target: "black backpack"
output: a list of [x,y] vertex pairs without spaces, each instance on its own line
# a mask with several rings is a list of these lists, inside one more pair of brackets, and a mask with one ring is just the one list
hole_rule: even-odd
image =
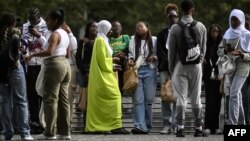
[[179,21],[178,24],[182,29],[181,34],[181,43],[179,48],[178,49],[178,53],[180,60],[183,65],[192,64],[199,64],[200,62],[201,54],[199,42],[196,36],[195,30],[195,26],[197,23],[197,21],[194,21],[191,23],[184,24],[183,22]]

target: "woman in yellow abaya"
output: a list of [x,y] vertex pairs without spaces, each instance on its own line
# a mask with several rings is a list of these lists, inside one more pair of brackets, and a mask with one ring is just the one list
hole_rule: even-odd
[[109,45],[107,35],[111,28],[111,24],[105,20],[103,20],[98,23],[98,35],[96,39],[94,44],[89,74],[88,96],[87,107],[86,131],[91,133],[102,132],[110,132],[116,134],[128,134],[129,132],[122,128],[121,109],[121,96],[118,85],[118,81],[113,70],[113,66],[112,51],[111,47]]

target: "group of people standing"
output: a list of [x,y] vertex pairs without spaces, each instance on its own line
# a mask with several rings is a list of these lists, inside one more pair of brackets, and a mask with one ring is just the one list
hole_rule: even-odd
[[[33,138],[30,134],[30,126],[33,133],[44,133],[37,138],[39,139],[71,139],[70,132],[70,108],[68,91],[71,78],[70,64],[67,59],[69,55],[70,50],[69,46],[75,46],[75,50],[77,46],[76,40],[69,27],[65,24],[64,17],[64,11],[61,9],[57,9],[50,11],[46,18],[46,23],[40,16],[40,11],[36,8],[31,8],[28,13],[28,22],[24,24],[19,30],[15,26],[17,21],[15,15],[5,12],[1,18],[1,25],[3,25],[1,29],[1,58],[1,85],[1,93],[0,97],[1,101],[1,127],[5,140],[11,140],[14,135],[14,131],[20,134],[22,140],[33,140]],[[27,73],[23,72],[26,70],[26,64],[23,68],[19,60],[21,54],[27,63]],[[39,118],[39,110],[44,116],[44,118]],[[43,105],[42,111],[40,111],[40,106]]]
[[[60,139],[67,140],[71,139],[70,129],[72,117],[74,95],[76,91],[77,79],[81,90],[87,90],[87,108],[85,112],[85,131],[89,133],[103,133],[110,132],[114,134],[130,134],[122,125],[122,113],[123,75],[126,67],[130,66],[137,70],[138,83],[135,89],[131,94],[133,106],[132,111],[134,128],[130,131],[134,134],[149,134],[152,128],[152,106],[154,102],[157,84],[157,71],[159,72],[161,85],[171,78],[172,82],[173,93],[177,100],[172,103],[161,101],[162,110],[163,128],[160,134],[175,133],[177,137],[185,137],[185,115],[187,104],[187,99],[190,98],[195,121],[195,137],[206,137],[208,133],[203,130],[207,129],[212,133],[219,133],[219,119],[222,95],[221,86],[228,97],[228,104],[227,108],[228,124],[249,124],[249,100],[242,101],[241,93],[249,99],[246,80],[249,74],[250,33],[245,27],[245,15],[241,10],[233,9],[229,18],[229,28],[224,35],[219,25],[212,24],[207,33],[206,27],[200,22],[193,19],[194,5],[193,0],[183,0],[180,5],[183,15],[180,19],[177,4],[169,3],[165,8],[165,13],[168,24],[156,37],[152,35],[148,24],[142,20],[136,23],[134,36],[122,35],[122,24],[118,21],[110,22],[104,19],[99,22],[92,21],[87,24],[84,37],[77,42],[70,28],[64,21],[64,11],[61,9],[51,10],[44,21],[37,8],[30,8],[28,15],[28,21],[18,30],[15,26],[17,19],[13,14],[5,13],[0,20],[0,38],[1,56],[1,60],[0,84],[1,124],[5,140],[12,140],[15,129],[20,135],[22,140],[33,140],[30,134],[30,126],[32,133],[43,133],[37,138],[51,140]],[[184,63],[180,51],[183,47],[183,25],[190,25],[193,29],[197,43],[187,58]],[[236,64],[235,73],[228,75],[221,74],[220,65],[220,59],[225,55],[233,58]],[[203,113],[201,101],[201,93],[202,81],[204,81],[206,96],[205,125],[203,119]],[[20,61],[20,54],[27,63],[22,67]],[[195,62],[188,57],[196,57]]]

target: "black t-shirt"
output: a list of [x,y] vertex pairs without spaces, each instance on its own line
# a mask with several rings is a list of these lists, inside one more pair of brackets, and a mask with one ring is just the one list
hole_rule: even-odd
[[19,57],[18,46],[19,48],[20,39],[15,36],[13,36],[8,38],[7,37],[7,41],[5,45],[1,45],[0,48],[0,79],[0,83],[7,83],[8,81],[9,71],[16,68],[16,61],[17,61]]
[[157,36],[157,49],[158,65],[158,70],[160,71],[164,71],[168,70],[168,50],[166,48],[166,44],[168,36],[169,28],[164,28],[166,29],[161,30]]

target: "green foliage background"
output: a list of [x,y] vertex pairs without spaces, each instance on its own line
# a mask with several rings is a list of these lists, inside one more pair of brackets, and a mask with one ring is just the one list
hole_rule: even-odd
[[[77,36],[81,27],[85,26],[88,21],[93,20],[98,21],[104,19],[111,21],[118,20],[122,23],[123,27],[125,33],[132,35],[135,30],[135,26],[136,22],[141,20],[146,21],[150,24],[150,27],[153,35],[156,35],[166,24],[164,12],[164,8],[166,4],[170,2],[175,3],[179,6],[180,0],[0,0],[0,14],[6,11],[10,11],[13,12],[20,17],[22,17],[25,22],[27,21],[27,11],[31,6],[35,6],[39,8],[41,12],[43,17],[45,17],[47,12],[53,9],[60,7],[64,8],[66,15],[66,21],[71,27],[73,31]],[[221,25],[224,30],[228,28],[228,19],[231,9],[238,8],[242,10],[246,13],[250,13],[250,0],[194,0],[195,4],[195,11],[194,18],[204,23],[207,28],[213,23],[217,23]],[[179,12],[180,16],[182,14]]]

